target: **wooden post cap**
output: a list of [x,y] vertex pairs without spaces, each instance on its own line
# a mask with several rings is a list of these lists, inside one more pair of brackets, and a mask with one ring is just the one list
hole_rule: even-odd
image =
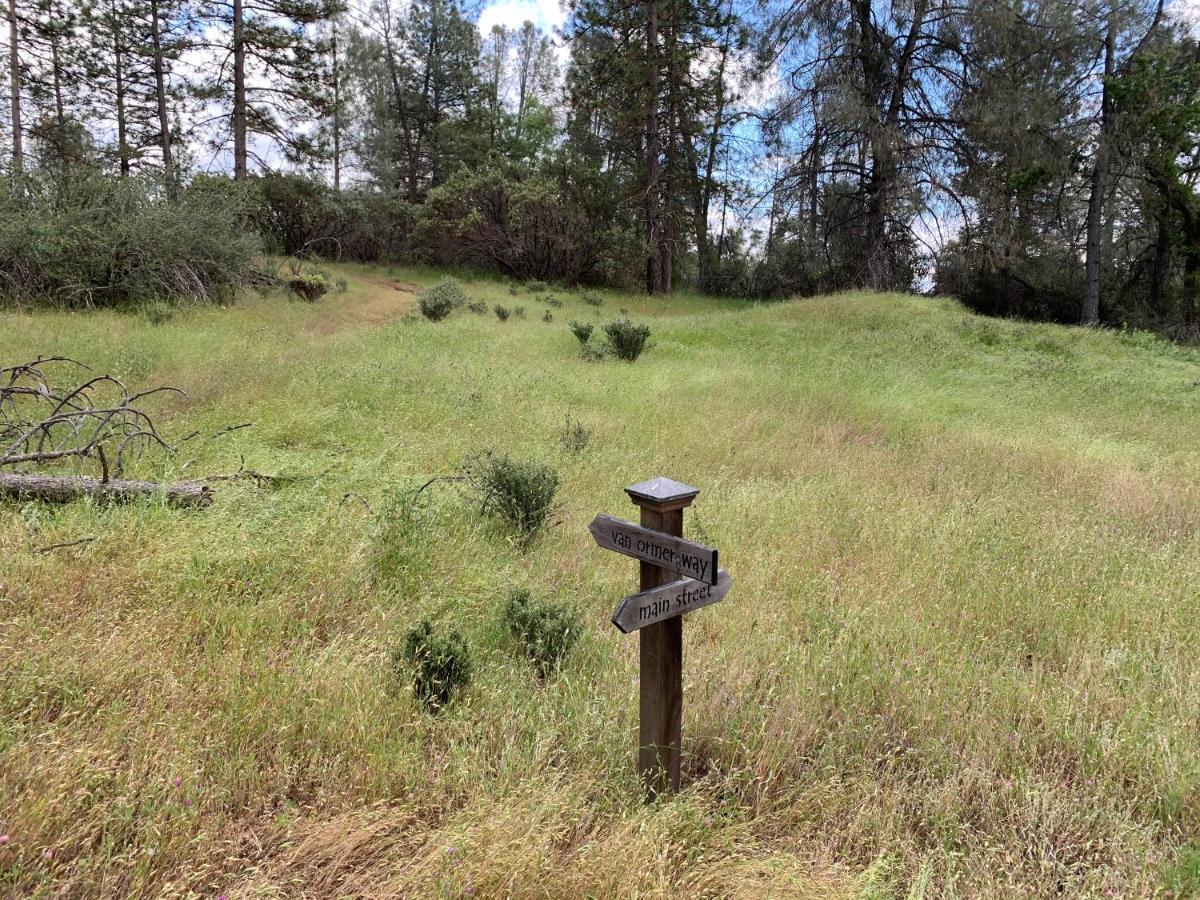
[[626,487],[625,491],[636,505],[663,511],[685,508],[690,505],[700,490],[666,477],[660,476]]

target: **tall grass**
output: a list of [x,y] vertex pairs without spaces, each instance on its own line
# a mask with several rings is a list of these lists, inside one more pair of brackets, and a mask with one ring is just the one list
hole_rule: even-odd
[[[977,319],[947,301],[853,295],[753,308],[701,299],[609,295],[600,311],[580,304],[576,317],[624,307],[652,325],[657,346],[634,366],[587,366],[568,332],[536,322],[456,315],[437,325],[401,318],[389,277],[431,285],[438,274],[338,267],[350,288],[315,307],[256,297],[230,309],[189,309],[160,326],[110,313],[0,317],[0,357],[62,352],[140,383],[176,383],[190,392],[164,418],[177,435],[253,420],[253,426],[142,464],[148,478],[247,468],[299,476],[274,490],[229,481],[209,511],[185,514],[158,506],[0,506],[0,834],[0,893],[167,896],[459,896],[722,896],[881,897],[1144,896],[1188,878],[1200,832],[1200,617],[1198,360],[1195,353],[1143,338]],[[642,805],[635,773],[637,643],[607,622],[618,600],[637,586],[633,561],[594,548],[585,524],[596,512],[630,515],[621,487],[661,473],[703,489],[687,520],[688,534],[718,547],[737,584],[720,609],[690,616],[685,627],[684,793],[665,803]],[[483,449],[554,462],[561,476],[557,529],[528,546],[478,515],[452,482],[431,484],[414,507],[395,500]],[[388,653],[423,616],[460,630],[476,652],[474,681],[440,716],[424,716],[392,671]],[[584,632],[555,679],[539,680],[495,620],[511,583],[579,609]],[[559,439],[567,415],[589,422],[588,452],[568,453]],[[466,283],[471,301],[500,302],[503,284]],[[84,535],[95,542],[44,555],[36,548]]]

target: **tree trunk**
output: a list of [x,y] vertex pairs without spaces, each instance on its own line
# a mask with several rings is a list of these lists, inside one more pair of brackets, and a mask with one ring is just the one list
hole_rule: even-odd
[[243,0],[233,0],[233,15],[234,96],[233,105],[234,168],[235,179],[245,180],[248,174],[247,121],[245,71],[245,52],[243,30]]
[[16,6],[16,0],[8,0],[8,14],[10,45],[9,57],[10,69],[10,92],[12,140],[12,160],[14,172],[20,172],[23,168],[23,151],[20,92],[20,70],[18,24]]
[[658,17],[657,0],[646,0],[645,6],[647,27],[646,42],[647,76],[646,120],[646,164],[645,211],[647,247],[646,276],[647,292],[653,294],[663,292],[662,273],[659,260],[662,238],[660,220],[659,173],[658,94]]
[[332,22],[332,40],[331,44],[332,64],[333,112],[332,116],[333,148],[333,179],[335,192],[340,192],[341,182],[341,107],[340,62],[338,53],[337,22],[336,17]]
[[212,494],[208,485],[201,482],[181,482],[167,485],[148,482],[111,479],[107,481],[92,477],[61,477],[30,474],[10,474],[0,474],[0,495],[20,499],[36,499],[49,502],[66,503],[85,496],[110,501],[127,501],[139,498],[161,496],[171,505],[207,507],[212,503]]
[[111,0],[110,7],[112,18],[116,115],[118,145],[119,167],[121,177],[128,177],[130,173],[130,152],[128,143],[125,104],[124,51],[122,36],[122,20],[117,8],[115,0]]
[[1169,233],[1162,213],[1156,219],[1156,237],[1153,260],[1150,274],[1149,299],[1151,309],[1157,314],[1161,313],[1165,285],[1170,258]]
[[159,132],[159,143],[163,158],[164,180],[168,197],[175,200],[176,192],[171,135],[168,116],[163,55],[161,44],[161,26],[158,0],[150,0],[152,32],[153,64]]
[[1085,256],[1085,290],[1081,314],[1081,324],[1085,326],[1099,325],[1100,267],[1102,246],[1104,197],[1107,188],[1109,137],[1112,114],[1112,102],[1108,82],[1114,72],[1115,40],[1115,25],[1110,17],[1106,32],[1104,58],[1104,81],[1094,165],[1091,180],[1087,220]]

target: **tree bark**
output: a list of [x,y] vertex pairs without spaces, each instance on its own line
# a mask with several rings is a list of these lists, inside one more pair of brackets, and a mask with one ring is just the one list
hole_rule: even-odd
[[130,152],[128,143],[125,104],[124,49],[122,38],[122,20],[117,8],[116,1],[112,0],[110,7],[112,18],[114,65],[115,93],[118,145],[119,168],[121,177],[128,177],[130,173]]
[[23,168],[23,138],[21,117],[19,41],[16,0],[8,0],[8,17],[10,44],[9,54],[10,74],[10,93],[12,140],[12,160],[14,172],[20,172]]
[[332,21],[332,38],[331,42],[332,64],[333,112],[332,118],[333,146],[333,179],[335,192],[340,192],[341,182],[341,103],[340,62],[338,52],[337,18]]
[[2,473],[0,477],[0,495],[18,499],[36,499],[49,502],[66,503],[86,496],[109,501],[128,501],[139,498],[162,496],[170,505],[190,507],[208,507],[212,502],[211,488],[202,482],[181,482],[163,485],[151,482],[93,478],[89,477],[64,477],[29,474]]
[[644,202],[647,245],[646,276],[647,293],[661,293],[664,289],[661,281],[662,273],[659,260],[662,239],[660,222],[659,171],[658,73],[659,66],[658,43],[658,13],[657,0],[646,0],[645,5],[647,29],[646,36],[647,91],[646,106],[646,181]]
[[1109,139],[1112,115],[1112,99],[1108,83],[1114,71],[1115,41],[1115,23],[1110,16],[1106,31],[1104,57],[1104,84],[1102,90],[1100,118],[1093,170],[1091,180],[1087,219],[1085,257],[1085,288],[1080,321],[1083,326],[1095,326],[1099,324],[1100,262],[1102,240],[1104,195],[1107,189]]
[[159,143],[163,158],[164,180],[168,197],[175,200],[176,192],[171,135],[168,115],[165,82],[165,71],[161,41],[161,22],[159,14],[159,0],[150,0],[152,33],[153,63],[158,121],[159,125]]
[[234,179],[243,180],[248,177],[247,117],[246,102],[244,28],[243,17],[243,0],[233,0],[233,11],[234,91],[233,111],[234,153]]

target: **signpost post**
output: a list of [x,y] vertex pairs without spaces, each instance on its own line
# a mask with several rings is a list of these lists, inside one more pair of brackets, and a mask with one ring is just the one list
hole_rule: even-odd
[[625,598],[613,615],[613,622],[624,634],[637,629],[640,634],[639,771],[650,798],[678,790],[680,783],[682,700],[682,613],[722,600],[733,584],[729,574],[717,568],[717,550],[683,539],[683,512],[699,493],[697,489],[661,476],[626,488],[626,493],[640,509],[640,526],[607,516],[596,516],[589,528],[599,546],[640,559],[640,593]]

